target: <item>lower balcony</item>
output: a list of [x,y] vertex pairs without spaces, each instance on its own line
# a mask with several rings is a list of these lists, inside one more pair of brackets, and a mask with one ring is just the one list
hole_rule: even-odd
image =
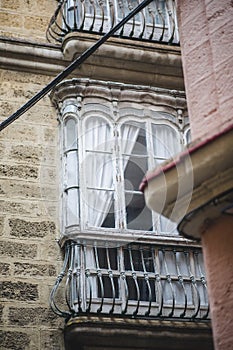
[[51,306],[54,312],[66,319],[66,323],[64,333],[66,350],[129,349],[147,350],[158,349],[172,349],[177,350],[202,348],[208,350],[213,350],[206,282],[203,267],[202,253],[200,247],[173,245],[139,244],[133,244],[122,246],[104,246],[79,244],[72,241],[67,241],[65,248],[64,266],[51,293]]
[[[116,316],[134,318],[193,320],[207,320],[209,316],[209,311],[206,282],[203,270],[203,258],[200,248],[188,246],[150,245],[133,244],[119,247],[100,247],[96,245],[90,246],[73,242],[67,242],[65,249],[64,267],[56,282],[51,294],[51,306],[55,313],[66,318],[88,315]],[[63,292],[65,297],[60,297]]]

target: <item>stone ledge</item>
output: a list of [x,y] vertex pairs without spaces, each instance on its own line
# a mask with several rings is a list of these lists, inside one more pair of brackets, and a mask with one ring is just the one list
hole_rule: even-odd
[[[116,38],[111,38],[96,51],[91,57],[72,73],[72,76],[85,77],[93,79],[120,81],[125,83],[157,86],[172,89],[184,90],[184,85],[182,69],[180,48],[177,46],[172,46],[140,41]],[[99,35],[89,34],[73,33],[66,36],[63,43],[62,52],[60,46],[40,44],[24,41],[0,38],[0,68],[44,74],[53,76],[59,73],[67,67],[70,62],[81,54],[98,40]]]
[[194,322],[149,320],[137,319],[106,317],[96,317],[82,317],[70,319],[65,327],[65,340],[66,348],[70,350],[82,350],[87,348],[91,350],[96,349],[96,345],[104,347],[104,349],[134,349],[132,350],[159,349],[164,350],[169,348],[175,350],[193,350],[199,348],[207,350],[213,350],[211,330],[209,322]]
[[[92,55],[88,59],[78,70],[80,76],[87,76],[91,78],[96,79],[119,81],[126,83],[139,84],[143,84],[167,88],[184,90],[184,86],[181,59],[181,53],[179,47],[134,40],[115,38],[112,37],[105,43]],[[82,33],[72,33],[65,36],[62,47],[65,59],[71,60],[77,57],[82,53],[89,48],[99,39],[98,35]]]

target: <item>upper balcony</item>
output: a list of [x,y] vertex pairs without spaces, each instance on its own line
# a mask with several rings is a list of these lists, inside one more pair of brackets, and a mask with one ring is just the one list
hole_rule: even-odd
[[[97,34],[103,34],[107,32],[139,4],[143,0],[125,0],[127,1],[115,0],[60,0],[55,13],[51,19],[47,32],[47,37],[50,42],[58,42],[62,43],[66,35],[72,33],[77,32]],[[179,38],[175,4],[175,0],[156,0],[146,7],[123,26],[115,35],[117,38],[133,39],[168,44],[179,44]]]
[[[89,57],[77,70],[78,77],[140,85],[144,85],[184,91],[184,84],[175,4],[175,0],[154,0],[116,32]],[[143,0],[129,0],[125,1],[115,0],[60,0],[56,10],[50,21],[47,31],[47,37],[49,41],[60,46],[64,59],[69,62],[80,56],[130,13]]]

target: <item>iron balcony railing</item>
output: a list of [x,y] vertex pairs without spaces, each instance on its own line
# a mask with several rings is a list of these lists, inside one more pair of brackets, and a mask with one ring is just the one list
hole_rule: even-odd
[[[73,32],[84,32],[89,33],[102,34],[107,32],[143,0],[60,0],[53,16],[50,21],[47,31],[47,39],[51,42],[62,42],[66,35]],[[179,38],[176,13],[175,0],[154,0],[146,7],[123,26],[115,35],[122,38],[127,38],[153,41],[157,42],[179,44]]]
[[51,307],[55,313],[66,318],[84,315],[102,315],[127,317],[177,319],[181,320],[188,319],[207,320],[209,315],[206,280],[202,269],[203,265],[201,249],[192,247],[145,245],[133,244],[115,248],[88,246],[68,241],[65,248],[65,256],[63,270],[57,279],[51,294]]

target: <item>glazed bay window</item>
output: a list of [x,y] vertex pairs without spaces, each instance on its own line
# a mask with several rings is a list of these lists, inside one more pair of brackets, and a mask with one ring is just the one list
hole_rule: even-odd
[[[141,88],[118,84],[93,81],[91,85],[85,78],[76,81],[60,83],[52,98],[59,100],[59,107],[61,116],[62,160],[63,167],[62,182],[62,228],[64,236],[73,238],[91,234],[111,234],[115,237],[134,234],[139,236],[143,234],[176,235],[175,225],[163,217],[153,213],[146,207],[143,194],[139,190],[139,184],[148,169],[152,169],[182,150],[188,130],[186,118],[181,116],[181,110],[184,99],[183,93],[175,94],[165,90]],[[59,96],[59,90],[65,91],[66,87],[69,95],[61,101]],[[177,102],[181,103],[178,114],[177,110]],[[162,96],[165,102],[161,104]],[[172,102],[176,108],[171,107]]]
[[[53,310],[59,315],[67,318],[84,314],[111,315],[134,317],[193,319],[207,319],[209,312],[201,249],[177,236],[175,224],[145,207],[144,195],[139,190],[139,185],[147,170],[158,166],[181,150],[190,138],[188,122],[185,112],[185,97],[182,92],[148,87],[98,81],[87,79],[72,79],[60,83],[53,92],[51,97],[59,113],[61,144],[61,238],[60,243],[64,248],[65,255],[63,267],[52,290],[50,302]],[[58,288],[64,293],[65,307],[58,293]]]

